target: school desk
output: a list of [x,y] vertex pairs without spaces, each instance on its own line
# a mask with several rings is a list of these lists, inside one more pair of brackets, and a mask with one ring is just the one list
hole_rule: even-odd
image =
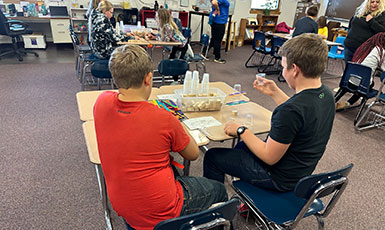
[[[80,118],[83,121],[93,120],[93,107],[95,103],[98,96],[103,92],[108,91],[112,91],[117,92],[117,90],[100,90],[96,91],[82,91],[77,93],[76,95],[78,107]],[[156,99],[156,95],[160,94],[160,89],[158,88],[152,88],[152,91],[149,100]]]
[[[289,40],[290,38],[291,40],[292,36],[291,34],[279,33],[268,33],[267,35],[275,36],[278,37]],[[338,46],[342,44],[334,42],[326,40],[324,41],[326,42],[328,46]]]

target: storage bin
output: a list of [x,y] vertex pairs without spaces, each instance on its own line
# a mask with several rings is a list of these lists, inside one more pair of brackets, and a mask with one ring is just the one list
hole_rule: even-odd
[[217,88],[209,88],[209,95],[183,95],[183,89],[179,89],[174,91],[177,97],[178,107],[184,112],[188,112],[209,111],[213,111],[220,110],[225,100],[226,96],[224,92]]
[[46,43],[44,37],[45,36],[41,34],[37,34],[33,33],[34,34],[26,35],[22,35],[24,42],[24,44],[25,48],[40,49],[45,49],[46,47]]

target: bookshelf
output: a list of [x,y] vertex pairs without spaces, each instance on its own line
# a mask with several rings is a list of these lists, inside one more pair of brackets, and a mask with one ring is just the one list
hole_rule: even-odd
[[257,17],[257,22],[255,25],[250,23],[249,24],[249,20],[244,18],[240,20],[240,25],[238,37],[238,42],[241,42],[241,46],[243,46],[244,42],[251,41],[253,38],[254,31],[256,30],[258,31],[269,32],[269,31],[274,33],[275,31],[279,15],[270,15],[258,14]]

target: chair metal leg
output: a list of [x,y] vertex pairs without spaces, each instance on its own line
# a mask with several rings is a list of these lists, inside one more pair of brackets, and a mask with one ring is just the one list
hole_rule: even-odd
[[335,95],[334,97],[335,101],[335,103],[339,101],[339,100],[347,91],[345,89],[339,88],[339,89]]
[[375,103],[375,101],[374,101],[370,103],[365,111],[361,117],[360,117],[355,125],[355,129],[358,131],[360,131],[364,129],[368,128],[370,127],[366,126],[360,127],[361,124],[364,119],[368,114],[370,112],[371,108]]
[[97,79],[98,90],[101,90],[101,87],[100,78]]
[[354,120],[354,124],[355,126],[357,122],[360,117],[361,114],[366,104],[367,100],[367,98],[363,98],[361,102],[360,108]]
[[95,167],[98,180],[99,190],[100,194],[100,198],[102,201],[103,206],[104,210],[106,225],[106,229],[110,230],[114,229],[113,228],[111,220],[111,211],[109,207],[109,201],[107,192],[106,187],[104,175],[100,164],[95,164]]
[[81,76],[81,88],[82,92],[84,90],[85,82],[85,75],[87,67],[92,63],[88,63],[84,65],[83,68]]
[[324,230],[324,221],[321,215],[315,215],[318,223],[318,230]]

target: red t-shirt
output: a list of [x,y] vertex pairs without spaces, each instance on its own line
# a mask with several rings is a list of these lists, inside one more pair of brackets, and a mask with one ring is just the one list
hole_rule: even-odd
[[94,119],[100,159],[106,182],[108,195],[115,211],[127,221],[130,226],[138,230],[145,229],[152,229],[158,222],[179,216],[183,203],[183,191],[179,182],[175,180],[170,163],[169,151],[178,152],[186,148],[189,142],[189,138],[179,121],[169,112],[162,110],[147,102],[123,102],[118,99],[118,92],[104,92],[98,98],[94,107]]

